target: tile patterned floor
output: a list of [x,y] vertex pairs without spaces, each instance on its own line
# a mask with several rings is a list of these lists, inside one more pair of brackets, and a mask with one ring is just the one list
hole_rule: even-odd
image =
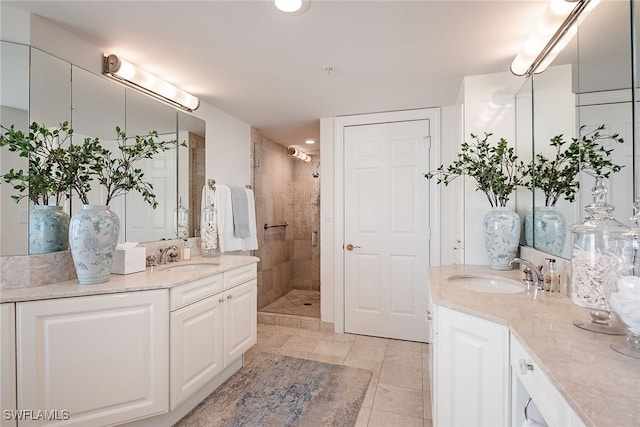
[[355,426],[391,426],[396,427],[413,426],[432,427],[430,379],[429,374],[429,344],[347,334],[340,334],[324,331],[313,331],[276,325],[258,324],[258,340],[256,345],[245,354],[245,362],[250,361],[263,351],[367,369],[372,372],[372,378]]
[[320,291],[298,290],[293,290],[258,311],[265,312],[286,314],[309,317],[320,318]]

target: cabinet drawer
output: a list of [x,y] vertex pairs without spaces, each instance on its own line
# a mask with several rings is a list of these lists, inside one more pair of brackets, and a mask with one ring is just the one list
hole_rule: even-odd
[[223,290],[223,274],[218,274],[212,276],[197,280],[184,285],[175,287],[170,290],[170,311],[203,299]]
[[235,286],[257,278],[257,264],[253,263],[252,264],[237,268],[223,273],[224,277],[224,289],[228,289]]
[[547,423],[551,426],[585,426],[548,377],[531,357],[518,340],[512,334],[511,339],[511,353],[510,357],[511,361],[512,373],[520,380]]

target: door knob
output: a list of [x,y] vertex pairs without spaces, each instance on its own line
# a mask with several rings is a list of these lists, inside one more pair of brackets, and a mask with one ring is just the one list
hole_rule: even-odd
[[360,246],[356,246],[350,243],[346,245],[346,248],[348,251],[352,251],[354,249],[360,248]]

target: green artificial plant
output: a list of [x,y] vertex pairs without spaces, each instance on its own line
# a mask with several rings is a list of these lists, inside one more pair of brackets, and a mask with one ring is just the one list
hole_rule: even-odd
[[522,185],[525,166],[518,158],[513,147],[509,147],[506,139],[502,138],[494,145],[488,141],[493,133],[486,133],[483,139],[471,133],[472,143],[464,142],[461,146],[461,150],[458,154],[457,160],[447,166],[441,165],[435,170],[424,175],[428,180],[437,177],[437,185],[442,183],[446,186],[455,179],[461,176],[469,176],[476,181],[476,190],[484,192],[491,206],[496,207],[505,206],[518,185]]
[[555,150],[555,158],[549,158],[538,152],[524,173],[531,178],[524,185],[532,191],[536,188],[540,188],[545,196],[545,206],[553,207],[562,196],[566,201],[573,202],[580,185],[578,176],[581,171],[595,177],[607,178],[613,173],[619,172],[623,166],[614,164],[610,158],[613,148],[606,149],[601,142],[609,140],[615,143],[624,143],[623,139],[617,134],[608,134],[602,133],[605,129],[605,125],[601,125],[594,130],[583,134],[584,126],[580,128],[580,138],[571,138],[571,142],[565,140],[562,134],[553,137],[550,144]]
[[51,203],[58,205],[69,196],[71,185],[69,173],[69,151],[70,141],[73,131],[65,120],[58,128],[48,128],[33,121],[27,133],[16,129],[14,125],[7,127],[0,125],[0,128],[5,132],[0,137],[0,147],[5,147],[11,152],[15,152],[21,157],[28,159],[28,171],[12,168],[0,176],[3,181],[12,185],[18,193],[10,197],[17,202],[26,197],[35,205],[47,205]]
[[[130,191],[139,192],[147,203],[156,208],[158,204],[154,193],[152,184],[144,180],[144,172],[135,164],[141,159],[150,159],[160,152],[166,151],[178,145],[178,140],[160,141],[157,131],[151,131],[146,135],[138,135],[129,138],[120,127],[116,127],[117,141],[116,148],[113,150],[103,147],[97,139],[86,138],[83,145],[72,146],[70,150],[70,157],[77,166],[74,170],[74,177],[72,181],[72,187],[83,204],[89,204],[89,198],[88,194],[94,181],[105,188],[105,204],[109,205],[114,198]],[[183,142],[181,146],[187,146]]]

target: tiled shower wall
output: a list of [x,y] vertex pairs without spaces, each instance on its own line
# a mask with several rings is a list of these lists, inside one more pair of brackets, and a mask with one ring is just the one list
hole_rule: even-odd
[[[288,158],[286,148],[263,136],[256,130],[252,128],[252,137],[254,164],[254,177],[253,182],[255,198],[259,249],[254,253],[262,260],[258,265],[258,310],[294,289],[320,290],[319,242],[316,247],[312,247],[312,231],[319,231],[319,180],[312,177],[312,173],[317,169],[317,159],[308,164]],[[280,224],[286,222],[290,225],[283,227],[264,229],[264,224]]]

